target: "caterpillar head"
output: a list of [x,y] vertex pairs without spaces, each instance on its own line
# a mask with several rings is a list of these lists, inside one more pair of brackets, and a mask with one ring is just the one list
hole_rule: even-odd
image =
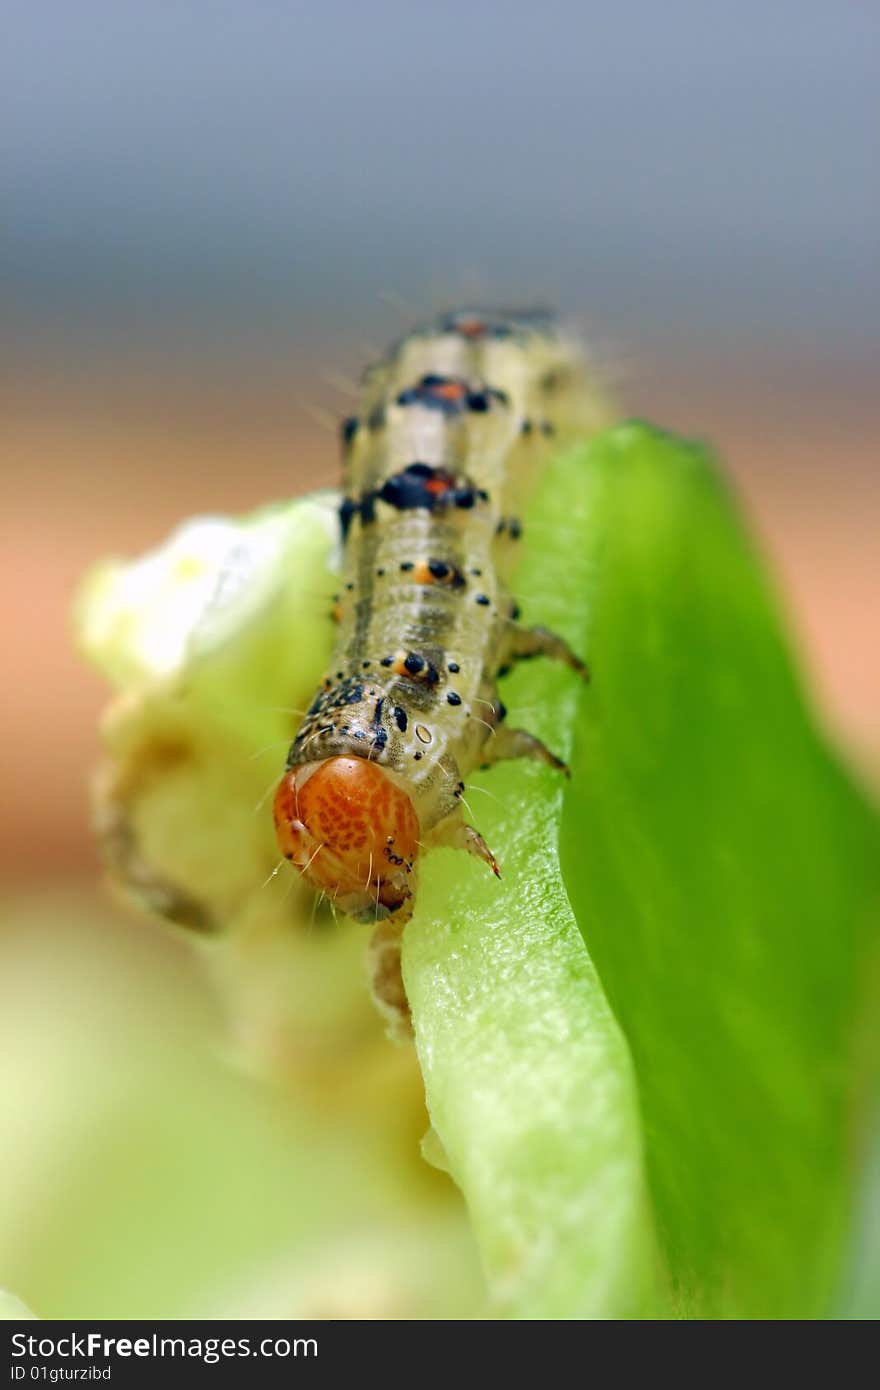
[[276,832],[281,852],[316,889],[323,890],[345,913],[368,920],[409,910],[414,888],[414,864],[418,851],[419,821],[410,796],[384,768],[359,757],[337,756],[288,769],[281,781],[274,802]]

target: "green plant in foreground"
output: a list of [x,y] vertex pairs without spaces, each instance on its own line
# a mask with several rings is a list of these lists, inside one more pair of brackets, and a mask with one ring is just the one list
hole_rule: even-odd
[[[880,827],[822,742],[806,711],[766,586],[727,493],[701,448],[639,424],[625,424],[555,461],[528,512],[526,556],[515,581],[528,619],[546,621],[589,657],[595,678],[590,689],[549,664],[533,663],[513,674],[504,693],[512,712],[572,762],[571,784],[539,765],[505,765],[474,779],[473,816],[502,859],[502,885],[451,850],[426,859],[416,913],[405,934],[404,969],[432,1126],[425,1153],[449,1168],[466,1198],[496,1307],[518,1316],[825,1316],[835,1311],[876,1044],[869,1022],[876,979]],[[108,764],[99,792],[98,817],[119,872],[153,907],[232,940],[310,920],[311,897],[278,874],[269,816],[252,810],[283,762],[283,747],[329,650],[326,499],[304,499],[245,520],[192,526],[149,561],[96,571],[79,600],[80,643],[123,691],[104,722]],[[315,1026],[343,1026],[330,999]]]

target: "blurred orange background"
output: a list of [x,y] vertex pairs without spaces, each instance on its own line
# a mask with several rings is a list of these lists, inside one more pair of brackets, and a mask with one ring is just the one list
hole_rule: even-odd
[[880,763],[880,648],[874,633],[880,491],[874,450],[880,203],[870,132],[876,126],[880,37],[871,7],[744,3],[733,7],[627,0],[610,10],[556,0],[510,15],[498,2],[452,3],[443,26],[404,0],[255,7],[219,0],[207,21],[201,6],[84,1],[51,14],[13,0],[5,33],[2,254],[8,291],[0,342],[6,497],[2,574],[8,612],[2,746],[7,763],[3,866],[7,874],[48,876],[92,864],[84,792],[104,691],[71,653],[69,606],[76,579],[95,558],[149,547],[188,514],[242,510],[336,478],[333,432],[316,424],[351,408],[326,378],[354,380],[368,360],[415,321],[461,302],[546,304],[585,326],[628,411],[712,441],[737,482],[785,595],[816,695],[833,728],[871,773]]
[[[108,692],[73,651],[69,606],[77,581],[92,562],[108,554],[132,555],[156,543],[189,514],[243,511],[280,497],[336,481],[336,438],[311,413],[344,414],[346,402],[309,360],[292,358],[257,371],[253,362],[202,369],[197,382],[154,363],[137,372],[91,363],[85,375],[11,374],[4,389],[6,472],[5,539],[0,560],[7,612],[2,741],[6,763],[6,823],[0,852],[7,878],[50,877],[94,866],[85,785],[98,748],[96,722]],[[622,353],[608,366],[627,411],[711,441],[733,476],[788,608],[809,681],[825,720],[870,778],[880,775],[880,660],[875,603],[880,575],[880,482],[874,437],[876,396],[868,363],[819,361],[804,354],[690,357],[687,345],[675,344],[663,359]],[[340,333],[335,361],[354,378],[359,348]],[[396,331],[386,312],[385,330]]]

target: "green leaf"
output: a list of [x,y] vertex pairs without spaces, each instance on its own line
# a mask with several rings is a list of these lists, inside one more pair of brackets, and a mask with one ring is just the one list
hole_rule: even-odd
[[14,1295],[3,1289],[0,1289],[0,1320],[8,1320],[15,1321],[36,1319],[36,1315]]
[[[757,1317],[863,1315],[876,1295],[876,1260],[853,1235],[854,1181],[869,1119],[868,1084],[875,1078],[880,836],[876,819],[813,727],[764,578],[731,500],[703,449],[640,425],[624,425],[555,462],[530,506],[517,590],[526,621],[541,621],[563,634],[593,665],[592,686],[551,662],[524,663],[503,685],[511,723],[531,729],[572,764],[571,784],[541,763],[507,763],[467,782],[471,816],[502,862],[503,883],[458,851],[426,856],[416,914],[405,932],[404,967],[433,1127],[424,1151],[451,1171],[466,1198],[497,1310],[522,1317]],[[340,923],[328,941],[310,930],[314,899],[278,867],[266,797],[331,645],[328,498],[293,502],[238,522],[195,522],[132,566],[104,565],[87,584],[77,608],[80,644],[122,691],[102,722],[107,763],[96,806],[120,878],[150,904],[196,904],[199,920],[215,928],[241,1031],[289,1039],[293,1055],[314,1035],[360,1040],[361,981],[342,962],[359,928]]]
[[570,673],[535,663],[510,680],[510,721],[525,724],[570,758],[574,777],[566,792],[546,768],[512,764],[475,780],[499,800],[471,797],[478,825],[502,859],[502,889],[449,852],[432,855],[405,945],[405,972],[433,1127],[470,1208],[494,1295],[503,1310],[525,1316],[813,1317],[831,1312],[848,1232],[854,1157],[870,1064],[867,1026],[880,890],[880,833],[877,822],[817,735],[801,694],[762,573],[729,497],[702,448],[634,423],[608,432],[553,467],[528,513],[528,554],[518,576],[526,617],[553,625],[590,657],[595,683],[582,692]]

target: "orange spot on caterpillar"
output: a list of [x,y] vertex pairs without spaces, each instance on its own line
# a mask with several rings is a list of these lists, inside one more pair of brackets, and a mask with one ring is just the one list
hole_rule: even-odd
[[407,659],[409,654],[405,651],[398,651],[389,658],[384,658],[381,663],[383,666],[387,666],[395,675],[404,676],[410,674],[406,665]]
[[457,331],[463,338],[474,340],[478,339],[486,333],[486,325],[483,320],[475,317],[476,318],[462,319],[457,321],[456,326]]
[[461,589],[465,584],[465,580],[459,569],[449,561],[433,559],[419,561],[410,565],[414,581],[423,585],[437,584],[453,590]]
[[436,476],[426,480],[424,484],[425,491],[431,495],[437,497],[442,496],[451,491],[455,484],[454,479],[444,476]]
[[453,402],[463,400],[467,393],[467,388],[464,382],[458,381],[448,381],[432,386],[432,392],[437,398]]
[[279,849],[315,887],[328,893],[344,911],[354,916],[371,916],[378,910],[394,914],[413,896],[413,866],[417,855],[420,827],[410,796],[383,768],[362,758],[340,756],[290,769],[281,780],[273,805]]
[[435,666],[423,656],[416,652],[400,650],[392,655],[381,659],[380,665],[390,670],[395,675],[430,686],[436,685],[440,679],[439,674]]

